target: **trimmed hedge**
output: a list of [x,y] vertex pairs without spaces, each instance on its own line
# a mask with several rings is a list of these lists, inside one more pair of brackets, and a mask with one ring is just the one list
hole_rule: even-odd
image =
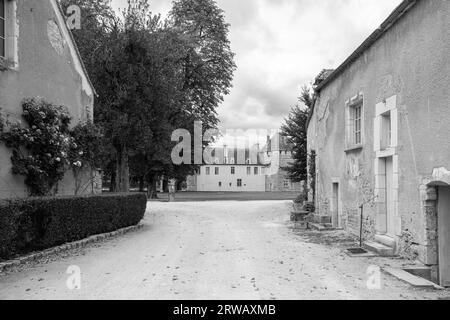
[[9,259],[15,255],[45,249],[86,238],[90,236],[113,231],[138,224],[143,219],[146,209],[147,199],[145,194],[119,194],[88,196],[66,197],[52,197],[6,200],[0,201],[0,259]]

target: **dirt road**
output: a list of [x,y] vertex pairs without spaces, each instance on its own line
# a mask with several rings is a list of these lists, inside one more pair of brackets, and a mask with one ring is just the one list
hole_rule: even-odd
[[[335,233],[320,236],[295,230],[289,220],[288,202],[283,201],[232,202],[150,203],[144,223],[144,228],[136,232],[89,246],[84,249],[71,251],[34,266],[28,266],[9,274],[0,276],[0,299],[434,299],[450,295],[448,291],[417,290],[385,274],[381,274],[381,289],[369,290],[367,270],[372,265],[398,264],[402,261],[374,258],[352,258],[343,253],[343,247],[350,244],[343,234]],[[67,273],[69,267],[69,271],[80,270],[81,289],[72,289],[66,284],[73,277]]]

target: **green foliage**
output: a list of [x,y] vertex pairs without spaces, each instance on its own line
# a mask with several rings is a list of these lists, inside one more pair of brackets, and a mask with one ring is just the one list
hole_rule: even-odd
[[[12,174],[25,176],[25,181],[31,196],[43,196],[55,194],[57,183],[62,180],[68,168],[79,170],[89,165],[95,165],[96,154],[100,144],[101,134],[93,123],[80,124],[72,131],[69,126],[71,119],[66,108],[62,106],[55,106],[43,100],[31,99],[25,99],[22,104],[23,112],[23,118],[28,126],[24,127],[19,123],[7,123],[3,120],[1,125],[0,140],[4,142],[7,148],[12,149]],[[5,131],[5,127],[10,128]]]
[[289,115],[281,129],[283,135],[288,138],[288,142],[294,146],[293,151],[293,158],[294,162],[290,164],[290,166],[286,168],[292,181],[297,182],[305,181],[307,177],[307,124],[310,108],[312,104],[312,98],[308,88],[303,86],[301,96],[298,98],[302,105],[298,105],[292,108]]
[[11,159],[13,166],[13,174],[25,176],[25,182],[28,187],[32,196],[39,196],[48,195],[54,191],[54,187],[63,177],[67,167],[70,163],[69,154],[75,144],[73,139],[70,135],[69,125],[70,119],[67,109],[61,106],[55,106],[42,100],[28,99],[22,103],[23,111],[23,118],[27,123],[27,127],[22,127],[19,123],[9,124],[9,130],[1,133],[0,138],[8,148],[12,149],[12,155]]
[[99,127],[90,121],[86,123],[80,123],[71,130],[71,137],[75,143],[70,151],[69,157],[73,169],[79,169],[88,167],[91,168],[97,168],[101,167],[101,162],[102,160],[100,156],[102,151],[101,147],[103,139],[103,135]]
[[148,0],[128,1],[128,7],[122,13],[123,19],[115,15],[107,0],[92,1],[88,0],[61,0],[63,8],[75,3],[82,9],[83,29],[74,31],[75,38],[98,95],[95,107],[95,123],[101,126],[105,136],[103,169],[115,181],[113,190],[128,191],[129,165],[133,175],[150,181],[161,175],[177,175],[192,171],[192,167],[174,168],[170,158],[172,146],[171,133],[178,128],[191,129],[195,120],[203,121],[205,130],[216,126],[218,122],[216,111],[224,95],[228,94],[235,66],[228,39],[228,26],[225,22],[222,10],[212,0],[186,1],[175,1],[168,20],[161,21],[160,15],[152,14]]
[[145,213],[147,200],[144,194],[115,194],[111,195],[72,197],[35,198],[0,201],[0,258],[5,259],[11,258],[16,254],[23,254],[36,250],[40,250],[83,239],[92,235],[110,232],[137,224],[141,221]]

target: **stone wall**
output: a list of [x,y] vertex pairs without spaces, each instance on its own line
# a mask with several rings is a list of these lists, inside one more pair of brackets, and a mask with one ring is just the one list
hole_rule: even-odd
[[[0,109],[4,116],[13,122],[21,121],[22,108],[21,103],[24,98],[40,97],[51,103],[66,106],[72,117],[72,126],[93,116],[94,92],[84,72],[72,41],[65,25],[65,21],[56,5],[56,0],[17,0],[13,2],[15,6],[15,16],[17,28],[15,32],[17,39],[17,63],[13,69],[0,72]],[[0,198],[11,197],[22,197],[27,195],[23,177],[12,175],[11,170],[10,151],[0,144]],[[74,184],[72,172],[68,172],[65,179],[60,183],[59,190],[64,194],[74,194]]]
[[[385,201],[381,187],[383,170],[376,161],[390,155],[395,163],[393,182],[397,191],[394,195],[395,227],[394,234],[399,252],[410,257],[416,257],[432,266],[436,260],[435,217],[436,206],[433,190],[423,180],[430,177],[434,169],[441,167],[450,168],[450,145],[447,140],[450,135],[449,91],[450,75],[448,56],[450,49],[450,39],[448,35],[448,14],[450,10],[450,1],[433,1],[420,1],[387,32],[359,57],[341,74],[322,89],[317,99],[308,129],[308,151],[314,150],[317,154],[316,206],[320,214],[331,215],[330,201],[333,197],[333,181],[339,181],[341,207],[340,211],[341,225],[353,233],[359,232],[359,206],[364,203],[364,234],[369,238],[385,229],[380,218],[386,210]],[[363,109],[362,144],[359,148],[349,149],[346,143],[346,105],[360,95],[363,99]],[[397,125],[397,144],[386,154],[380,153],[376,139],[381,107],[393,111],[391,120]]]

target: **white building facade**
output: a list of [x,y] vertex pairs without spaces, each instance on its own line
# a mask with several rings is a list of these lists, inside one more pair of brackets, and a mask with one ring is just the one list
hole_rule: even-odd
[[261,165],[233,165],[206,165],[201,167],[197,175],[193,176],[188,179],[188,191],[209,192],[266,192],[266,167]]

